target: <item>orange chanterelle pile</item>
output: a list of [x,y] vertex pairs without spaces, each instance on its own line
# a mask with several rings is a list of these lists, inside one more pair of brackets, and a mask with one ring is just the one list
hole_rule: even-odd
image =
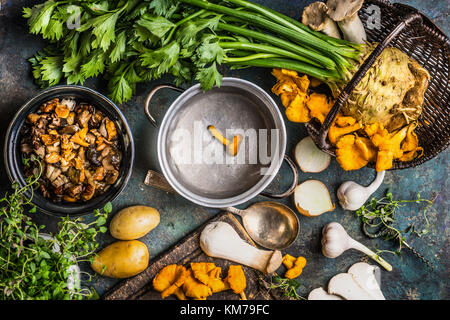
[[180,300],[184,300],[188,297],[195,300],[203,300],[215,293],[230,289],[235,293],[240,295],[242,299],[246,299],[244,292],[246,285],[246,278],[243,270],[240,265],[230,265],[228,271],[227,277],[224,279],[221,278],[221,268],[210,262],[192,262],[188,270],[182,265],[172,264],[167,266],[160,270],[153,280],[153,285],[154,289],[160,292],[163,299],[173,294]]
[[[376,171],[382,171],[392,168],[394,160],[405,161],[410,161],[423,154],[423,148],[419,147],[418,137],[414,131],[417,126],[416,120],[397,130],[390,132],[379,122],[364,124],[351,116],[347,116],[339,112],[329,130],[328,135],[329,141],[336,146],[336,158],[341,167],[346,170],[357,170],[372,162],[376,164]],[[322,124],[334,104],[334,100],[323,93],[312,92],[310,87],[314,88],[321,84],[316,78],[311,80],[305,75],[299,76],[297,72],[284,69],[274,69],[272,73],[278,81],[272,89],[273,93],[280,96],[282,103],[286,108],[285,112],[288,119],[293,122],[305,123],[315,118]]]

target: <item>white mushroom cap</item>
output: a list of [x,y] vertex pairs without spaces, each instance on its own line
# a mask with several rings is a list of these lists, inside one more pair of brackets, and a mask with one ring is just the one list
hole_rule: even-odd
[[326,5],[328,8],[327,15],[328,13],[329,17],[335,21],[341,21],[345,19],[352,18],[361,8],[365,0],[328,0]]
[[303,10],[302,17],[302,23],[312,28],[313,30],[318,31],[322,30],[325,23],[327,17],[326,13],[328,9],[325,3],[319,1],[313,3],[309,5]]
[[303,10],[302,17],[302,23],[308,26],[316,31],[322,31],[326,34],[333,37],[340,38],[340,35],[336,23],[328,17],[327,13],[328,7],[324,2],[318,1],[309,5]]
[[358,12],[361,8],[365,0],[327,0],[327,6],[328,8],[327,13],[330,18],[337,22],[338,25],[344,36],[345,40],[357,43],[364,43],[367,39],[365,30],[363,24],[358,15]]

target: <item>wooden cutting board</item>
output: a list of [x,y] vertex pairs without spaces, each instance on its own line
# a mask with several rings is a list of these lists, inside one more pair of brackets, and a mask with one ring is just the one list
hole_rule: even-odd
[[[121,282],[103,295],[102,299],[109,300],[161,300],[161,294],[152,288],[152,281],[155,275],[164,267],[171,264],[180,264],[189,269],[190,262],[213,262],[218,266],[222,268],[222,277],[224,278],[227,274],[229,265],[237,263],[222,259],[213,258],[206,255],[201,249],[199,245],[200,234],[205,225],[213,221],[223,221],[229,223],[237,232],[242,238],[251,244],[255,245],[244,229],[239,221],[230,213],[224,212],[207,222],[182,240],[169,250],[154,259],[146,270],[134,277]],[[278,293],[265,289],[260,283],[260,279],[263,275],[261,272],[249,267],[242,266],[247,280],[247,285],[245,292],[248,300],[263,300],[282,299]],[[222,292],[216,293],[206,299],[211,300],[236,300],[241,299],[239,295],[233,293],[231,289]],[[174,295],[165,299],[177,299]]]

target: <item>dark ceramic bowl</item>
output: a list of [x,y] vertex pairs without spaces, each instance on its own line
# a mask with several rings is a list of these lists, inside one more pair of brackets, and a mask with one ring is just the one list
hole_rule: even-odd
[[4,155],[5,166],[8,176],[11,181],[16,181],[22,186],[26,185],[22,161],[22,154],[20,148],[22,138],[21,134],[21,130],[25,123],[27,115],[35,111],[44,103],[54,98],[60,98],[68,96],[74,97],[77,101],[90,103],[115,122],[120,140],[122,155],[122,161],[117,181],[104,193],[88,201],[84,202],[71,203],[67,202],[54,202],[50,199],[46,198],[38,191],[34,192],[33,202],[41,212],[57,216],[77,216],[91,213],[96,209],[101,209],[107,203],[114,200],[118,196],[125,186],[131,176],[135,153],[135,149],[132,134],[125,117],[116,105],[106,97],[95,91],[86,87],[70,85],[62,85],[53,87],[43,91],[39,94],[24,104],[18,111],[11,122],[6,133]]

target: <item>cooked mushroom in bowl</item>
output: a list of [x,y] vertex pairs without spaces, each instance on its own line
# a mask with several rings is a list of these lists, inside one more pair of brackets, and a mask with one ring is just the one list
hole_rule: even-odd
[[[78,101],[71,97],[63,97],[62,99],[54,98],[42,104],[37,111],[28,115],[24,126],[21,132],[21,151],[26,158],[35,153],[42,161],[42,175],[40,183],[40,190],[45,197],[57,202],[63,201],[70,202],[88,201],[106,191],[117,181],[122,158],[121,148],[115,123],[93,105],[82,101]],[[23,168],[26,176],[32,176],[35,166]]]
[[[135,152],[133,137],[129,124],[120,109],[109,99],[93,89],[75,85],[60,85],[43,90],[22,105],[11,120],[6,133],[4,145],[4,158],[6,174],[10,180],[22,187],[28,184],[27,178],[33,171],[40,174],[40,186],[35,190],[27,190],[26,195],[37,208],[39,212],[57,216],[77,216],[91,213],[116,199],[126,186],[132,174]],[[42,165],[43,170],[39,170]]]

